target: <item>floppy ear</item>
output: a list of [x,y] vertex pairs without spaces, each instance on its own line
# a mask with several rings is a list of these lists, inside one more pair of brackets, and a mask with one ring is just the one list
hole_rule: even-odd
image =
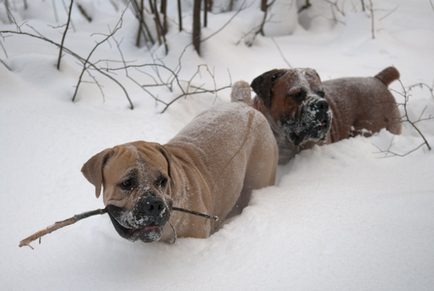
[[257,95],[262,99],[265,106],[267,108],[271,107],[272,97],[272,89],[276,80],[286,72],[283,70],[273,69],[275,70],[268,71],[257,77],[252,81],[251,86]]
[[95,155],[88,160],[82,167],[81,171],[85,177],[89,182],[95,186],[95,193],[97,198],[100,196],[102,183],[103,183],[103,170],[104,166],[109,158],[114,154],[114,150],[110,148],[103,151]]
[[157,147],[161,153],[162,153],[165,158],[167,162],[167,167],[168,175],[170,178],[170,183],[172,183],[172,179],[171,166],[172,155],[163,145],[157,144]]

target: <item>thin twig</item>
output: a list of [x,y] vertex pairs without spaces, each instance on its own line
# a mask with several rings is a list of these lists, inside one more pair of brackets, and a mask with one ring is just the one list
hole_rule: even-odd
[[313,5],[310,3],[310,0],[306,0],[306,3],[301,7],[300,8],[298,11],[298,15],[299,14],[304,10],[307,9]]
[[383,20],[395,12],[399,7],[399,5],[397,6],[386,14],[380,18],[379,17],[379,21],[382,21]]
[[[83,69],[79,77],[79,78],[72,100],[74,102],[76,97],[81,80],[84,73],[88,68],[87,65],[88,64],[95,68],[102,74],[101,70],[97,69],[96,66],[90,63],[89,60],[94,51],[98,48],[97,47],[106,41],[111,37],[122,27],[123,21],[123,16],[128,6],[127,6],[123,12],[122,13],[120,18],[118,22],[115,26],[115,29],[101,41],[97,43],[93,49],[91,51],[88,56],[84,61],[83,65]],[[108,75],[109,74],[102,73],[104,74],[115,82],[121,87],[125,94],[130,104],[130,108],[134,110],[134,107],[130,98],[129,97],[128,93],[121,83],[114,78]]]
[[58,59],[57,66],[57,70],[61,69],[60,68],[60,65],[63,49],[65,39],[67,32],[69,28],[69,26],[71,19],[71,15],[73,4],[73,0],[71,0],[68,15],[68,19],[67,21],[65,30],[63,34],[60,46]]
[[1,41],[0,44],[0,45],[4,53],[6,58],[8,58],[8,55],[6,50]]
[[244,0],[240,7],[232,17],[221,27],[213,33],[206,37],[202,39],[201,38],[201,42],[205,42],[206,41],[217,34],[225,28],[241,11],[249,7],[250,6],[245,6],[245,4],[247,0]]
[[58,23],[59,19],[58,20],[58,15],[55,0],[52,0],[52,5],[55,18],[55,22]]
[[426,144],[424,142],[417,147],[407,152],[408,153],[400,154],[396,153],[390,150],[390,146],[388,150],[382,150],[378,147],[375,145],[380,151],[379,153],[385,153],[385,156],[380,158],[386,158],[398,156],[399,157],[404,157],[414,152]]
[[49,226],[45,229],[39,231],[26,238],[21,241],[20,242],[19,247],[25,246],[29,246],[33,249],[30,245],[31,242],[37,239],[39,239],[43,236],[61,228],[65,227],[65,226],[73,224],[82,219],[87,218],[91,216],[97,215],[101,215],[107,213],[107,211],[104,207],[104,209],[99,209],[82,213],[62,221],[56,222],[53,225]]
[[270,3],[262,2],[266,4],[263,10],[263,18],[261,24],[255,27],[251,30],[245,34],[243,36],[236,44],[237,46],[244,38],[245,40],[248,36],[252,35],[251,39],[250,40],[246,40],[245,43],[248,47],[252,46],[258,34],[265,35],[264,32],[264,25],[272,19],[272,14],[269,18],[268,16],[268,12],[269,8],[273,5],[276,0],[272,0]]
[[[398,79],[399,83],[400,83],[402,88],[402,92],[399,92],[393,89],[390,90],[404,97],[404,103],[398,105],[403,105],[404,114],[401,118],[401,123],[407,122],[416,130],[423,140],[424,142],[417,147],[404,154],[399,154],[390,150],[393,144],[393,139],[387,150],[383,150],[379,149],[381,153],[386,153],[385,157],[396,156],[404,157],[417,150],[423,146],[426,145],[429,151],[431,147],[421,130],[415,125],[419,122],[427,120],[432,120],[434,119],[431,115],[427,118],[422,118],[423,114],[424,114],[427,107],[425,107],[420,115],[418,120],[415,121],[411,120],[408,114],[408,103],[410,95],[408,93],[400,79]],[[409,89],[410,89],[416,86],[421,86],[420,83],[410,86]],[[429,86],[426,87],[430,88]]]
[[276,46],[279,52],[279,53],[284,61],[288,66],[288,67],[292,69],[293,68],[287,60],[283,54],[279,46],[273,37],[271,37],[272,40]]
[[409,117],[407,108],[409,97],[405,88],[403,84],[400,79],[398,79],[399,83],[400,83],[403,90],[403,93],[400,95],[404,96],[405,100],[404,104],[403,105],[404,111],[403,122],[407,122],[411,124],[413,128],[417,131],[424,141],[430,151],[431,149],[431,147],[423,134],[415,124],[415,122],[411,121]]
[[81,4],[77,4],[77,6],[82,15],[85,17],[88,22],[92,22],[92,17],[88,15],[86,11],[82,5]]
[[218,221],[219,218],[216,216],[214,216],[202,213],[195,211],[185,209],[176,207],[173,207],[172,210],[173,210],[190,214],[207,218],[208,219],[212,219],[216,221]]
[[13,71],[11,69],[4,61],[0,59],[0,63],[2,63],[9,71]]
[[371,15],[371,23],[372,39],[375,39],[375,30],[374,26],[375,22],[374,15],[374,10],[372,0],[369,0],[370,4],[369,11],[370,9]]
[[[117,80],[113,77],[111,76],[107,73],[102,70],[104,69],[99,68],[94,64],[88,61],[88,64],[87,68],[91,67],[98,72],[111,80],[117,84],[123,91],[126,97],[129,102],[131,110],[135,108],[134,107],[129,96],[127,91],[123,85]],[[45,37],[38,33],[38,35],[33,34],[25,32],[7,31],[0,31],[0,34],[4,33],[5,34],[13,34],[24,35],[39,39],[45,41],[54,45],[58,47],[61,45]],[[80,61],[84,65],[86,61],[86,59],[85,59],[66,47],[63,47],[63,51],[67,53],[75,58]]]
[[425,83],[419,83],[409,86],[409,92],[412,88],[416,87],[420,87],[421,88],[425,87],[429,89],[430,92],[432,97],[434,98],[434,81],[433,80],[433,85],[431,86],[430,86]]
[[[68,9],[64,1],[65,0],[62,0],[62,4],[67,15],[69,13],[68,10]],[[74,32],[76,31],[73,21],[71,19],[71,26]]]

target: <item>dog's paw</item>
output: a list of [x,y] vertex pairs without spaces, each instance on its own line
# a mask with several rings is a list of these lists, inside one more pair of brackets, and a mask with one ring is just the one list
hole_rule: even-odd
[[233,84],[232,88],[231,97],[231,101],[234,102],[244,102],[249,105],[251,105],[251,89],[249,84],[245,81],[238,81]]

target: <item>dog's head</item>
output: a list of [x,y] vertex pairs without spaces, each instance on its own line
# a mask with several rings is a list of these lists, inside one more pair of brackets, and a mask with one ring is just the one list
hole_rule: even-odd
[[172,207],[171,190],[170,154],[162,145],[140,141],[110,148],[98,153],[87,161],[82,168],[82,172],[89,182],[95,186],[97,199],[100,195],[101,189],[103,187],[103,200],[112,222],[120,236],[132,241],[139,240],[146,242],[158,241],[162,235],[162,228],[169,220]]
[[318,74],[315,70],[307,68],[305,69],[274,69],[263,74],[254,79],[251,85],[257,96],[253,102],[255,108],[261,111],[267,118],[273,131],[281,136],[285,136],[289,141],[298,146],[308,141],[324,141],[331,126],[332,112],[329,107],[329,104],[325,98],[325,92]]

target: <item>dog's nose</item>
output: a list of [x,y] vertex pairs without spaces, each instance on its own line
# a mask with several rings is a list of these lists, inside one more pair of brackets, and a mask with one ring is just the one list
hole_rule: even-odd
[[319,111],[324,112],[328,111],[329,107],[329,105],[327,101],[325,100],[317,100],[319,101],[315,102],[316,107]]
[[157,196],[150,196],[141,199],[138,204],[138,207],[141,214],[148,216],[158,216],[163,210],[165,206],[163,201],[161,197]]

